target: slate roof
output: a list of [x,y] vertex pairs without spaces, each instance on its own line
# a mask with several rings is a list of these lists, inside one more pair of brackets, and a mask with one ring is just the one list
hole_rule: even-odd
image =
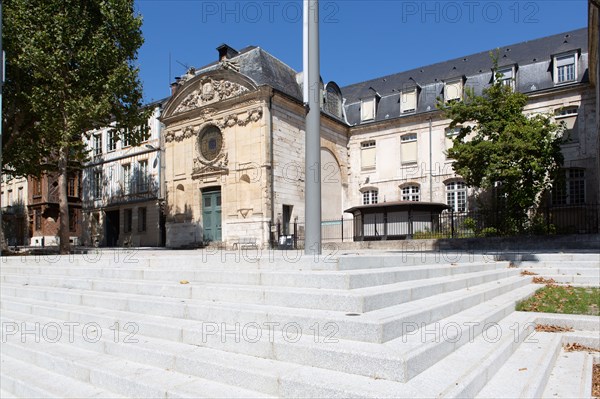
[[[275,89],[300,100],[302,99],[302,91],[296,79],[297,72],[287,65],[264,50],[259,47],[254,46],[250,46],[243,49],[228,61],[237,62],[240,68],[240,73],[250,78],[258,85],[269,85]],[[196,70],[197,75],[202,73],[220,68],[219,62],[214,62]]]
[[[436,98],[443,93],[444,81],[455,78],[466,77],[465,86],[473,87],[477,93],[492,81],[490,50],[475,54],[358,83],[341,88],[342,94],[346,101],[346,111],[349,123],[352,125],[360,123],[360,100],[374,97],[376,91],[382,96],[379,100],[376,121],[400,117],[400,92],[402,88],[411,85],[411,78],[420,86],[420,92],[418,102],[417,113],[435,110]],[[578,78],[580,82],[587,82],[587,43],[588,39],[587,28],[576,30],[499,48],[499,67],[517,64],[517,90],[524,93],[555,87],[552,76],[552,55],[558,54],[578,49],[586,57],[580,57]]]

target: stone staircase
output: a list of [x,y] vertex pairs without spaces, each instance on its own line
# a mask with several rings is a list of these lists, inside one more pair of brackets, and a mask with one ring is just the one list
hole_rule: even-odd
[[[0,317],[2,324],[0,397],[142,397],[146,398],[205,397],[515,397],[564,396],[566,392],[580,392],[590,397],[592,355],[582,352],[562,354],[562,345],[575,342],[600,348],[600,318],[592,316],[567,316],[514,312],[515,303],[541,287],[531,283],[531,277],[521,276],[521,267],[543,268],[549,276],[586,277],[586,283],[598,285],[598,253],[572,255],[572,269],[565,269],[565,259],[555,254],[544,254],[532,259],[516,254],[498,255],[447,253],[381,253],[345,254],[315,258],[292,253],[246,251],[230,252],[212,249],[193,251],[102,252],[66,257],[3,258],[0,267]],[[560,334],[538,333],[533,330],[537,322],[575,327],[576,332]],[[573,379],[565,380],[565,369]]]

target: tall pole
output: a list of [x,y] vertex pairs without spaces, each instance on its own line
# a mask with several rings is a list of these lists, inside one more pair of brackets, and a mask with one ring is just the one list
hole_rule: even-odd
[[[4,71],[5,66],[4,63],[4,55],[2,39],[2,23],[3,19],[2,6],[2,0],[0,0],[0,186],[1,188],[3,178],[2,169],[3,162],[2,161],[2,126],[3,116],[2,109],[3,105],[2,101],[3,99]],[[1,203],[2,199],[0,199],[0,229],[2,229],[2,234],[0,234],[0,239],[3,241],[5,240],[3,226],[2,208],[3,204]],[[2,254],[2,247],[5,243],[0,241],[0,257]]]
[[429,174],[429,196],[430,202],[433,202],[433,174],[432,153],[432,119],[430,116],[429,121]]
[[320,98],[321,94],[320,89],[319,20],[319,0],[304,0],[305,29],[304,36],[305,56],[304,72],[307,77],[304,81],[305,85],[304,94],[309,97],[303,99],[309,110],[306,117],[305,150],[305,255],[321,255],[321,170],[320,147]]

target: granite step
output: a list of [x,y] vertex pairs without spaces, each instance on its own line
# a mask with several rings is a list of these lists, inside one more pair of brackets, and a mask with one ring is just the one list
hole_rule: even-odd
[[[240,302],[244,303],[337,311],[349,313],[363,313],[462,288],[468,287],[518,274],[515,270],[495,268],[479,272],[463,273],[450,276],[408,281],[375,287],[370,287],[350,290],[302,288],[286,288],[282,287],[207,283],[195,283],[185,284],[166,282],[144,282],[123,284],[118,281],[110,281],[91,279],[87,280],[81,290],[71,288],[71,284],[56,284],[50,279],[50,286],[68,285],[66,288],[54,288],[60,292],[66,293],[63,300],[84,292],[105,296],[100,292],[154,296],[216,302]],[[33,294],[37,290],[36,297],[42,299],[52,299],[45,294],[46,286],[42,277],[35,280],[15,278],[11,283],[3,283],[8,294],[14,295],[24,287]],[[68,299],[68,303],[81,303],[83,299]]]
[[42,368],[23,360],[18,360],[5,354],[5,344],[3,344],[2,354],[0,358],[1,371],[0,376],[0,384],[6,392],[14,397],[29,398],[72,398],[76,399],[83,398],[120,398],[122,396],[108,390],[97,387],[91,382],[85,382],[72,378],[64,376],[57,372]]
[[[401,335],[403,322],[429,323],[451,315],[514,289],[528,284],[530,279],[518,276],[513,276],[412,301],[361,314],[339,312],[278,306],[191,300],[184,301],[174,298],[112,293],[95,294],[84,291],[57,290],[52,288],[34,291],[13,287],[2,291],[3,304],[8,304],[11,299],[14,305],[31,303],[42,308],[50,308],[48,300],[59,303],[61,309],[76,312],[83,317],[92,313],[91,308],[101,309],[104,314],[117,311],[121,318],[134,317],[139,314],[184,319],[191,321],[209,323],[213,325],[227,324],[260,325],[277,324],[276,331],[291,325],[308,333],[314,325],[335,324],[338,338],[369,342],[386,342]],[[36,299],[25,297],[31,293]],[[17,295],[12,298],[9,294]]]
[[[181,373],[172,370],[152,366],[142,363],[124,360],[118,356],[101,353],[59,341],[48,342],[42,339],[38,342],[30,342],[22,343],[20,339],[14,339],[3,343],[3,355],[18,359],[32,365],[59,373],[63,376],[104,389],[109,389],[117,394],[127,397],[161,398],[176,397],[236,398],[257,397],[273,397],[259,392],[240,388]],[[88,397],[88,395],[83,395],[79,397]]]

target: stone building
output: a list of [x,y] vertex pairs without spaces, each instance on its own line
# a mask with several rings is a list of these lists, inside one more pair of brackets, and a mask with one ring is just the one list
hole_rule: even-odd
[[29,245],[29,229],[27,207],[28,184],[26,178],[14,178],[3,173],[1,186],[0,205],[2,208],[2,226],[4,233],[4,238],[9,245]]
[[84,141],[90,152],[89,160],[85,165],[82,173],[83,195],[83,244],[94,246],[164,246],[163,197],[161,179],[163,168],[162,143],[162,126],[158,119],[161,112],[161,102],[148,105],[154,110],[146,125],[141,126],[145,139],[139,146],[132,146],[126,136],[121,137],[109,127],[86,133]]
[[[304,165],[304,119],[306,110],[302,101],[302,75],[259,47],[249,47],[239,51],[222,44],[217,62],[197,70],[192,69],[172,85],[173,94],[165,106],[161,119],[165,126],[165,158],[167,246],[177,247],[215,241],[234,247],[244,237],[263,246],[272,239],[272,224],[281,224],[286,235],[291,222],[304,219],[304,180],[311,177],[311,167]],[[340,220],[346,209],[362,205],[415,201],[445,203],[458,213],[474,208],[473,193],[454,172],[447,151],[456,132],[448,129],[449,122],[436,108],[436,100],[462,100],[465,88],[470,87],[479,93],[494,80],[489,51],[464,57],[340,88],[334,81],[322,85],[320,95],[322,107],[321,160],[323,220]],[[598,202],[598,141],[596,95],[590,84],[588,65],[588,30],[575,31],[499,48],[499,67],[504,83],[530,96],[526,113],[549,113],[566,124],[569,141],[562,146],[565,158],[564,181],[547,198],[548,206],[576,207]]]
[[[59,246],[59,232],[60,224],[59,207],[58,176],[54,174],[44,174],[38,178],[32,177],[27,178],[28,188],[28,204],[30,240],[30,246]],[[81,229],[81,198],[80,173],[73,173],[68,179],[67,193],[68,197],[69,229],[70,243],[74,245],[80,245]]]

